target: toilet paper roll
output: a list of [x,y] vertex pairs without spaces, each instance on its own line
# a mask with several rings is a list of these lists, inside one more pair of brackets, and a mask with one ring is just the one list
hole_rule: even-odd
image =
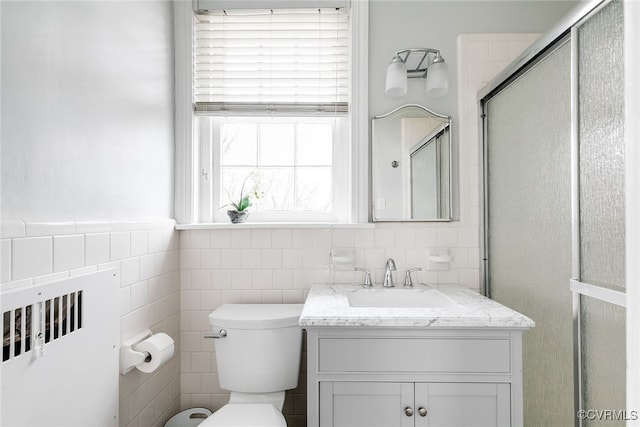
[[170,336],[164,333],[159,333],[153,335],[134,346],[134,350],[139,352],[146,353],[150,356],[145,359],[145,361],[140,364],[136,365],[136,368],[145,373],[150,373],[156,370],[165,363],[170,360],[174,352],[174,341]]

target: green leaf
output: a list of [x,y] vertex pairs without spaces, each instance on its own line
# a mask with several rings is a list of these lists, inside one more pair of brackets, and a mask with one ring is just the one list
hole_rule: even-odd
[[251,202],[249,198],[249,196],[244,196],[240,201],[237,208],[238,211],[243,211],[249,207],[251,206]]

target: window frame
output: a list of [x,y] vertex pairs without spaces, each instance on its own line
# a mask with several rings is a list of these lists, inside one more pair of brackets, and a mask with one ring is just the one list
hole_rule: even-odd
[[[211,222],[211,218],[203,215],[203,208],[212,206],[212,198],[201,198],[204,188],[198,177],[208,173],[200,167],[199,157],[210,156],[205,147],[198,142],[202,140],[201,129],[197,129],[197,121],[192,103],[193,91],[191,80],[193,71],[193,12],[191,2],[174,2],[175,30],[175,64],[176,84],[175,135],[175,179],[174,183],[175,217],[177,223],[183,225],[201,226]],[[349,190],[351,199],[343,202],[347,213],[329,221],[340,223],[359,223],[368,222],[369,167],[368,152],[369,141],[368,110],[368,15],[369,7],[367,1],[352,1],[347,5],[350,9],[350,32],[351,86],[349,100],[348,128],[351,172]],[[300,2],[300,7],[316,7],[307,0]],[[295,224],[298,220],[288,219],[279,222],[286,224]],[[318,7],[324,2],[326,7],[326,0],[318,0]]]

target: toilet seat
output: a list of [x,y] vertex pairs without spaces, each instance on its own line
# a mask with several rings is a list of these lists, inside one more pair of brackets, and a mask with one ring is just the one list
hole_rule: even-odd
[[227,404],[210,416],[200,424],[199,427],[286,427],[287,425],[283,415],[276,407],[271,404]]

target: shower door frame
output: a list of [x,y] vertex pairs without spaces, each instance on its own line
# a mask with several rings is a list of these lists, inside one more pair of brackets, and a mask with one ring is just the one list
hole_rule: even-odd
[[[582,24],[609,4],[613,0],[593,0],[578,6],[518,57],[493,80],[478,93],[479,110],[481,114],[481,124],[482,158],[480,170],[482,183],[481,218],[482,229],[481,238],[482,261],[481,266],[482,292],[487,296],[491,297],[488,262],[489,247],[488,240],[489,223],[488,188],[488,134],[486,110],[486,102],[530,69],[568,39],[571,51],[571,142],[571,205],[572,227],[572,278],[569,284],[572,295],[574,366],[574,405],[575,427],[582,427],[584,421],[576,415],[583,409],[582,356],[581,329],[582,325],[581,312],[581,295],[627,308],[627,293],[585,283],[580,281],[580,219],[579,166],[579,113],[578,104],[579,98],[578,75],[578,29]],[[627,408],[632,411],[637,408]]]

